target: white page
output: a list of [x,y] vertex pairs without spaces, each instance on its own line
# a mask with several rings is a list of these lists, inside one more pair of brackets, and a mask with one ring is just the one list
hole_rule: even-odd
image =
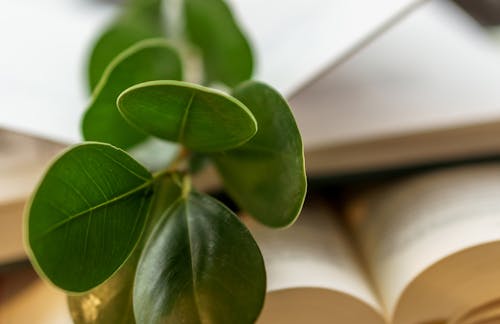
[[329,67],[339,62],[371,38],[425,1],[407,0],[347,0],[229,0],[250,38],[256,50],[258,64],[256,74],[256,78],[269,83],[288,96],[298,90]]
[[343,227],[336,218],[334,211],[317,201],[306,203],[299,218],[293,226],[280,230],[272,229],[264,226],[249,218],[245,221],[261,250],[266,265],[267,281],[267,293],[294,288],[319,288],[332,290],[348,294],[360,300],[379,312],[383,314],[383,310],[370,286],[369,281],[345,232]]
[[353,229],[362,248],[375,281],[379,287],[379,291],[390,313],[394,312],[397,300],[404,289],[423,271],[436,262],[454,253],[479,245],[500,240],[500,163],[491,163],[449,169],[418,175],[393,184],[384,189],[379,189],[358,205],[358,214],[352,214]]
[[85,86],[85,75],[86,53],[92,41],[113,15],[115,8],[97,1],[83,0],[15,0],[0,0],[0,38],[2,42],[0,53],[0,128],[14,129],[45,138],[67,142],[77,142],[80,138],[79,128],[81,115],[88,101],[88,96]]
[[326,147],[396,135],[408,134],[489,121],[500,120],[500,46],[469,17],[449,1],[433,1],[425,4],[354,56],[292,99],[291,104],[303,136],[306,148]]
[[[3,41],[0,56],[0,127],[10,128],[51,139],[74,143],[80,139],[79,129],[80,117],[88,101],[84,77],[84,67],[87,51],[98,32],[115,13],[116,8],[104,2],[85,0],[20,0],[16,1],[0,0],[0,37]],[[257,77],[275,86],[286,94],[290,94],[329,65],[334,64],[385,24],[419,1],[413,0],[346,1],[306,0],[230,0],[237,15],[255,46],[258,60]]]

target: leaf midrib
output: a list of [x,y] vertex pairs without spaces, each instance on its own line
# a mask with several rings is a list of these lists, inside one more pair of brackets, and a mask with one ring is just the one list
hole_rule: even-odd
[[194,91],[191,95],[186,107],[184,113],[182,117],[180,128],[179,130],[178,141],[182,143],[184,139],[184,135],[188,117],[193,101],[193,100],[195,96],[195,92]]
[[88,208],[82,211],[68,217],[56,223],[51,226],[44,232],[32,239],[32,241],[37,241],[41,239],[53,231],[74,220],[86,214],[91,214],[92,212],[117,202],[134,194],[152,185],[155,179],[153,178],[146,182],[124,193],[110,199],[94,206]]
[[189,216],[188,201],[189,197],[182,197],[184,200],[185,215],[184,219],[186,223],[186,227],[188,239],[188,243],[190,251],[190,258],[189,258],[191,269],[192,286],[193,296],[193,300],[196,306],[196,312],[199,323],[202,323],[202,320],[200,316],[200,307],[196,291],[197,290],[196,285],[195,271],[193,261],[193,257],[194,255],[192,245],[192,239],[190,227],[189,222]]

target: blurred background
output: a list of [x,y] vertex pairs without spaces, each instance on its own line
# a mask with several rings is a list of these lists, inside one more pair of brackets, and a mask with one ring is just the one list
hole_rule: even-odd
[[[355,1],[321,0],[227,0],[253,47],[256,63],[255,78],[273,85],[288,98],[303,137],[311,192],[337,197],[338,192],[427,170],[465,164],[497,161],[500,155],[500,1],[496,0],[412,0]],[[50,159],[68,145],[81,141],[80,118],[91,98],[85,79],[88,54],[99,34],[117,14],[122,4],[118,1],[94,0],[0,0],[0,38],[2,42],[0,53],[0,323],[70,323],[63,294],[39,280],[27,262],[22,240],[22,213],[24,205]],[[200,183],[216,193],[221,190],[209,170],[200,176]]]

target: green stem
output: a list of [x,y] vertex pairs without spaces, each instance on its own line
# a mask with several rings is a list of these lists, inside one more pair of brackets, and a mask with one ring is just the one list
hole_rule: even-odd
[[179,171],[174,168],[170,168],[170,167],[159,171],[153,174],[153,177],[154,181],[157,181],[168,176],[170,176],[175,173]]

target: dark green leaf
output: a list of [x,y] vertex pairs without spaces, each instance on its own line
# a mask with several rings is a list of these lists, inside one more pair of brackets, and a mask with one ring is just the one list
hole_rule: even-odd
[[163,79],[172,79],[176,80],[182,78],[182,64],[177,53],[164,39],[153,39],[140,42],[125,51],[113,60],[106,70],[94,93],[93,99],[83,119],[82,128],[84,139],[109,143],[124,149],[127,149],[147,139],[147,134],[133,127],[122,118],[116,106],[116,101],[120,92],[133,85],[145,81]]
[[196,151],[219,151],[238,146],[249,140],[256,133],[257,125],[254,118],[248,109],[240,102],[232,97],[221,92],[197,85],[185,82],[171,81],[153,81],[136,85],[123,92],[118,99],[118,108],[127,121],[146,132],[163,139],[181,143],[187,147]]
[[159,8],[160,1],[148,1],[147,6],[140,5],[139,1],[132,1],[122,15],[105,30],[97,41],[91,53],[88,65],[88,72],[89,86],[92,91],[95,88],[102,76],[106,68],[117,55],[137,42],[149,38],[161,37],[165,34],[163,30],[163,24],[161,12]]
[[223,0],[184,0],[186,25],[188,34],[192,42],[200,47],[203,56],[205,71],[205,77],[207,82],[219,81],[230,86],[234,86],[250,78],[252,74],[253,66],[252,52],[249,44],[244,35],[238,26],[229,8]]
[[306,182],[304,162],[303,147],[300,134],[292,114],[285,100],[273,89],[263,84],[255,82],[248,82],[235,89],[233,95],[244,103],[252,112],[257,120],[259,127],[257,134],[249,141],[236,149],[213,155],[216,166],[223,179],[224,184],[229,193],[237,203],[254,217],[264,224],[275,227],[281,227],[289,225],[295,220],[302,207],[306,191]]
[[193,152],[190,157],[189,160],[189,171],[192,175],[197,173],[204,169],[211,161],[210,162],[209,156],[203,153],[195,152]]
[[143,245],[157,220],[163,213],[181,194],[179,186],[173,182],[172,178],[166,178],[162,181],[157,183],[155,191],[155,196],[148,228],[133,253],[122,267],[108,280],[103,284],[82,295],[68,296],[68,303],[71,315],[75,324],[107,324],[112,323],[127,324],[131,324],[135,323],[132,300],[133,289],[133,285],[137,264],[142,251]]
[[39,273],[60,288],[72,292],[82,292],[87,291],[100,284],[112,275],[126,260],[136,245],[145,226],[151,203],[153,190],[153,179],[151,174],[126,153],[110,145],[95,143],[87,143],[73,147],[58,157],[48,169],[35,192],[27,209],[27,216],[25,222],[25,231],[31,259]]
[[211,197],[197,193],[190,193],[178,200],[162,217],[147,244],[140,261],[136,276],[134,292],[134,310],[137,322],[153,324],[160,323],[237,323],[241,324],[254,323],[260,312],[264,298],[266,285],[263,259],[257,246],[250,233],[233,213]]

